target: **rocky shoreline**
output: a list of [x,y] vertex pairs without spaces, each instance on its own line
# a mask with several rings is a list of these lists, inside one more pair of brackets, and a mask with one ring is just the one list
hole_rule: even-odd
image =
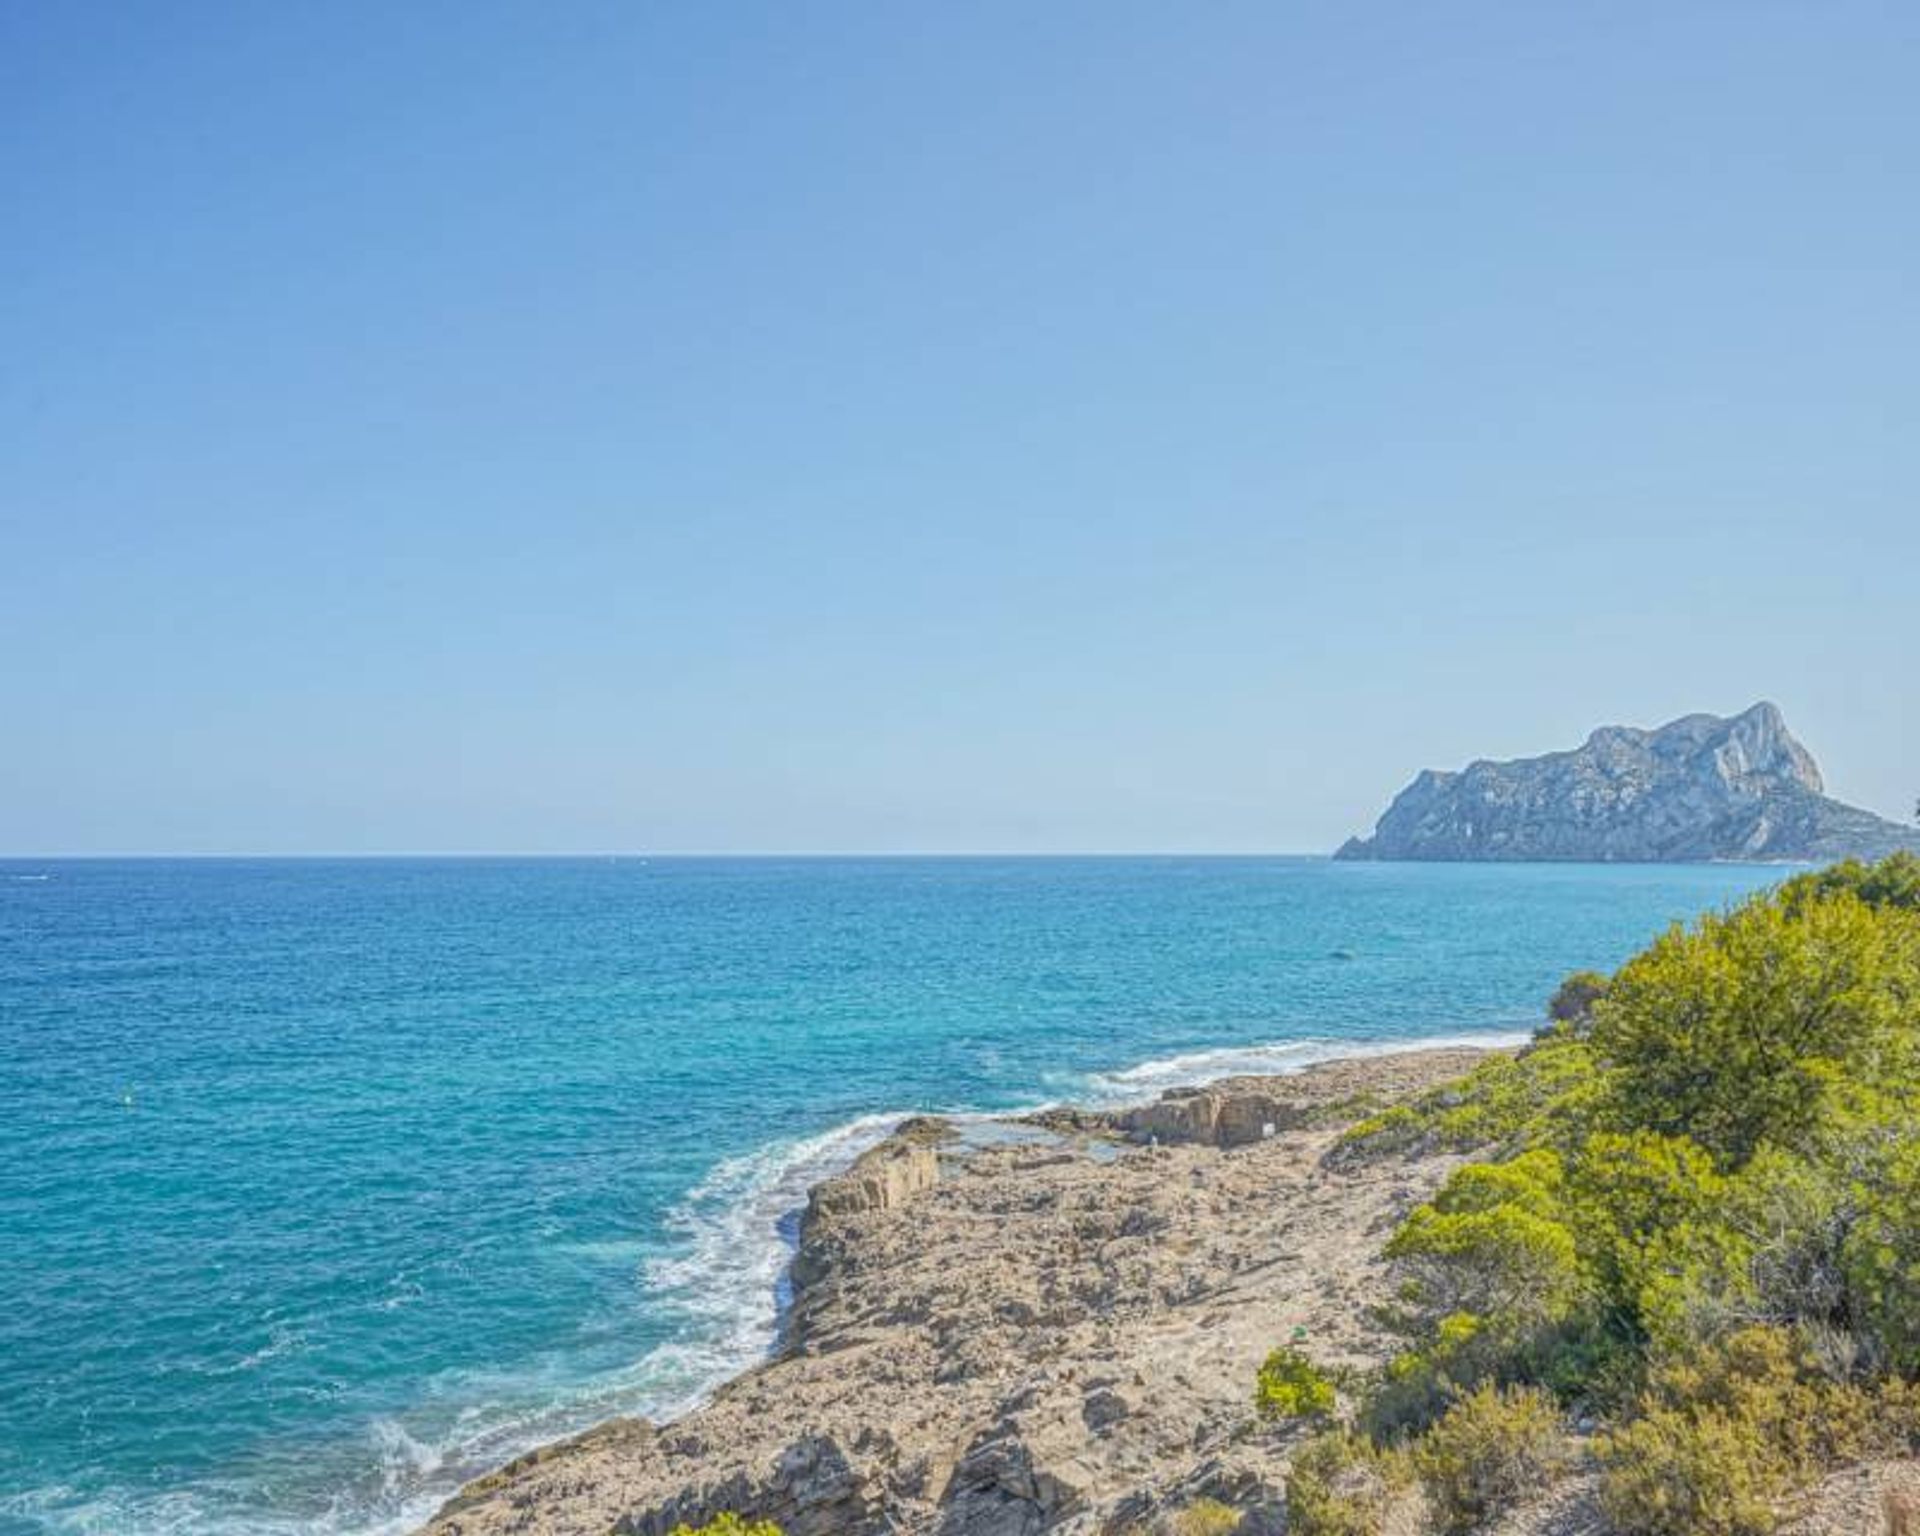
[[1235,1078],[1117,1111],[1058,1110],[982,1129],[917,1118],[812,1192],[793,1269],[795,1297],[777,1357],[727,1383],[704,1406],[665,1426],[622,1418],[526,1456],[462,1489],[423,1530],[429,1536],[656,1536],[727,1510],[776,1521],[791,1536],[846,1536],[883,1531],[978,1536],[1121,1529],[1212,1496],[1275,1525],[1294,1431],[1260,1425],[1249,1410],[1254,1369],[1274,1344],[1297,1339],[1327,1366],[1377,1364],[1388,1347],[1366,1312],[1386,1291],[1378,1250],[1387,1232],[1458,1160],[1441,1154],[1344,1167],[1326,1157],[1344,1123],[1468,1069],[1484,1052],[1444,1048],[1330,1062],[1285,1077]]
[[[522,1457],[458,1492],[416,1536],[662,1536],[726,1512],[775,1521],[788,1536],[1189,1536],[1179,1516],[1207,1498],[1232,1507],[1238,1536],[1283,1536],[1286,1468],[1306,1429],[1260,1422],[1250,1402],[1257,1365],[1274,1345],[1291,1342],[1331,1372],[1379,1365],[1395,1344],[1370,1318],[1391,1284],[1379,1252],[1390,1231],[1464,1159],[1435,1151],[1348,1158],[1337,1151],[1344,1125],[1469,1070],[1487,1051],[1445,1047],[1323,1063],[1290,1076],[1230,1078],[1118,1111],[1060,1109],[988,1125],[916,1117],[811,1193],[793,1266],[794,1298],[778,1354],[723,1385],[705,1405],[665,1425],[620,1418]],[[1905,1529],[1883,1511],[1920,1503],[1920,1460],[1848,1467],[1828,1477],[1779,1536],[1855,1536]],[[1483,1536],[1601,1536],[1592,1473],[1578,1468],[1481,1531]],[[1440,1528],[1417,1497],[1391,1514],[1380,1536],[1424,1536]]]

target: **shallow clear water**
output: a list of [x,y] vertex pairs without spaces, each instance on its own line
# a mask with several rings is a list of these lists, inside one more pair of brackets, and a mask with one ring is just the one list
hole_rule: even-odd
[[1778,878],[1778,871],[1717,867],[1413,866],[1279,859],[0,861],[0,1532],[360,1533],[404,1529],[463,1477],[526,1446],[617,1412],[668,1413],[768,1347],[785,1252],[780,1228],[808,1185],[909,1110],[1002,1110],[1049,1099],[1146,1094],[1170,1083],[1390,1042],[1530,1028],[1557,977],[1576,966],[1610,967],[1665,924]]

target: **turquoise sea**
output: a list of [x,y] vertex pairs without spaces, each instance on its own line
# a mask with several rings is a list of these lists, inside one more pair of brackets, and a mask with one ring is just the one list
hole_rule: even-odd
[[527,1446],[617,1412],[670,1413],[770,1347],[793,1213],[807,1186],[910,1110],[1003,1111],[1048,1100],[1136,1097],[1176,1082],[1424,1040],[1524,1033],[1558,976],[1577,966],[1610,967],[1661,927],[1780,877],[1751,867],[1377,866],[1278,858],[628,860],[0,861],[0,1532],[345,1536],[405,1530],[463,1478]]

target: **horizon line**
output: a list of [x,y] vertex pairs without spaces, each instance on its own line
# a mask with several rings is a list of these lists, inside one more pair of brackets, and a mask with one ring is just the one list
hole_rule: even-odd
[[20,853],[0,851],[0,863],[108,861],[410,860],[433,859],[487,860],[524,859],[564,859],[613,861],[663,859],[828,859],[1205,858],[1333,858],[1331,851],[1263,849],[1233,850],[1142,849],[1032,850],[981,849],[977,850],[622,850],[528,851],[470,850],[427,850],[285,851],[132,851]]

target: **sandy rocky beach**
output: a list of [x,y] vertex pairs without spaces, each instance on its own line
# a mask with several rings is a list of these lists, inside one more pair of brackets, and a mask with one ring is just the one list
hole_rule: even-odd
[[[672,1424],[619,1419],[524,1457],[463,1489],[424,1529],[423,1536],[657,1536],[728,1510],[775,1521],[791,1536],[854,1536],[882,1532],[972,1536],[1155,1532],[1201,1497],[1233,1505],[1248,1536],[1282,1532],[1285,1470],[1304,1430],[1258,1422],[1250,1407],[1255,1368],[1274,1344],[1294,1341],[1324,1365],[1376,1366],[1392,1343],[1368,1318],[1390,1283],[1378,1250],[1395,1223],[1461,1159],[1439,1154],[1350,1163],[1334,1150],[1343,1124],[1470,1068],[1479,1051],[1437,1049],[1330,1062],[1291,1076],[1229,1079],[1127,1110],[1055,1112],[965,1133],[938,1119],[915,1119],[812,1193],[794,1266],[795,1299],[781,1352]],[[1878,1531],[1880,1488],[1912,1468],[1860,1468],[1822,1489],[1801,1534]],[[1574,1536],[1598,1531],[1589,1479],[1574,1475],[1492,1529],[1500,1536]],[[1431,1528],[1417,1501],[1403,1510],[1396,1536]]]

